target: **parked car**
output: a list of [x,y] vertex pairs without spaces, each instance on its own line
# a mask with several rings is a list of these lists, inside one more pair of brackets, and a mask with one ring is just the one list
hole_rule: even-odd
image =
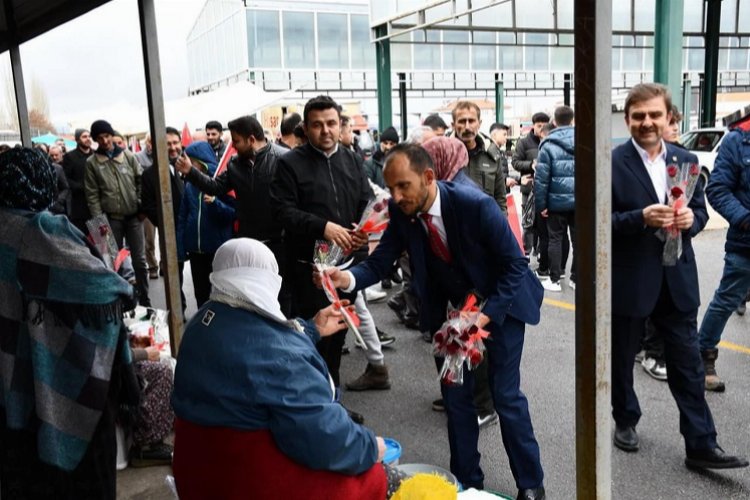
[[687,132],[681,136],[680,141],[683,146],[697,156],[703,173],[707,181],[709,177],[714,165],[720,145],[724,137],[729,131],[725,128],[702,128]]

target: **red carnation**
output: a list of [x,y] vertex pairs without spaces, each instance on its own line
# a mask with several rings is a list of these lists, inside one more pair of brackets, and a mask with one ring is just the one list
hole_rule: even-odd
[[375,204],[374,203],[373,210],[376,212],[380,212],[384,210],[385,208],[385,203],[383,202],[379,202]]
[[472,348],[469,352],[468,354],[471,365],[475,367],[479,365],[481,362],[483,358],[483,356],[482,352],[475,348]]
[[667,167],[667,172],[670,177],[676,177],[679,171],[677,167],[675,165],[671,165]]
[[459,339],[463,342],[468,342],[470,337],[470,334],[468,330],[464,330],[460,332]]
[[672,197],[676,199],[680,198],[683,194],[683,190],[679,186],[676,186],[672,187],[671,192]]
[[450,342],[445,346],[446,350],[449,355],[454,355],[458,352],[460,347],[459,344],[458,344],[454,342]]
[[108,233],[108,226],[106,225],[100,225],[99,227],[99,231],[101,236],[106,236]]
[[322,253],[328,253],[330,248],[329,249],[329,245],[326,243],[322,243],[319,248]]
[[440,347],[445,341],[445,333],[441,331],[440,331],[435,334],[434,339],[435,343],[437,343]]
[[691,176],[696,176],[700,174],[700,170],[697,164],[691,164],[690,168],[689,173]]

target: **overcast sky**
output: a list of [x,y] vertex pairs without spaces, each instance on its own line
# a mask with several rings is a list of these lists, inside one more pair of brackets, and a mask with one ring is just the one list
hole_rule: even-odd
[[[137,5],[136,0],[114,0],[99,8],[21,46],[21,54],[27,93],[30,94],[31,81],[35,78],[46,92],[52,121],[57,124],[67,115],[86,109],[95,109],[120,102],[141,106],[145,105],[146,98]],[[187,96],[188,80],[186,49],[186,38],[206,0],[155,0],[158,36],[164,95],[165,100]],[[9,58],[7,52],[2,57],[3,70],[9,71]]]

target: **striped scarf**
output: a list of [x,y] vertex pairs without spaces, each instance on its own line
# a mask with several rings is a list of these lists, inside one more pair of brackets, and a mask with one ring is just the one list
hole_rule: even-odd
[[[122,301],[133,293],[128,283],[106,268],[103,262],[92,254],[83,235],[62,216],[56,216],[46,211],[37,213],[11,209],[0,209],[0,310],[0,406],[4,407],[6,418],[0,425],[14,430],[27,429],[36,430],[39,459],[67,471],[75,469],[84,455],[107,402],[111,374],[115,363],[130,364],[130,352],[122,322]],[[121,359],[115,359],[119,347]]]

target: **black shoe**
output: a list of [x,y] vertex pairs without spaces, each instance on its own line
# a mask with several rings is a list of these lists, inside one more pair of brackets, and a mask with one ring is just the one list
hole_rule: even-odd
[[341,354],[343,355],[347,355],[350,354],[350,349],[348,346],[344,345],[345,346],[342,346]]
[[146,447],[136,447],[131,451],[130,464],[134,468],[165,465],[171,465],[172,462],[173,450],[172,446],[164,443],[157,443]]
[[380,329],[376,328],[376,331],[381,344],[381,346],[388,346],[392,344],[396,341],[396,338],[380,330]]
[[419,329],[419,321],[417,317],[415,316],[407,316],[405,315],[402,320],[403,324],[408,328],[410,329],[417,330]]
[[432,410],[435,411],[440,412],[444,412],[445,410],[444,401],[442,398],[436,400],[432,402]]
[[748,467],[749,463],[745,458],[735,456],[727,455],[721,447],[717,446],[711,450],[693,451],[688,451],[685,461],[685,465],[690,468],[705,469],[731,469]]
[[391,289],[393,285],[391,279],[386,278],[381,281],[381,288],[384,289]]
[[401,284],[403,283],[403,279],[402,278],[397,269],[397,270],[395,270],[391,276],[391,281],[397,284]]
[[639,438],[634,426],[621,427],[617,424],[614,435],[614,445],[621,450],[628,452],[634,452],[639,450]]
[[738,315],[743,316],[746,312],[747,308],[745,303],[743,302],[737,307],[736,312]]
[[432,343],[432,335],[430,332],[424,331],[426,332],[421,332],[421,335],[423,340],[428,343]]
[[546,498],[544,487],[535,488],[520,490],[517,496],[517,500],[542,500]]

